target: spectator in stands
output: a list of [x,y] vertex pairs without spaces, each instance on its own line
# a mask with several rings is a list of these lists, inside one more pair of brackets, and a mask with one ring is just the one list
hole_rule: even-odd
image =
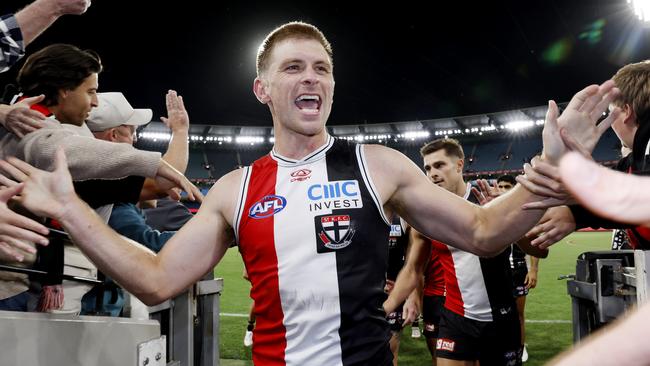
[[183,204],[177,200],[168,197],[164,197],[159,199],[151,201],[153,203],[148,206],[141,206],[145,213],[146,223],[157,230],[162,231],[177,231],[194,216],[189,209]]
[[[121,92],[98,93],[99,106],[92,111],[86,123],[96,138],[109,142],[133,145],[136,140],[136,128],[150,122],[153,112],[149,109],[134,109]],[[158,231],[147,224],[142,210],[136,206],[137,200],[115,202],[108,223],[118,233],[156,252],[160,250],[176,231]],[[163,122],[171,129],[172,135],[164,159],[180,172],[184,173],[188,160],[188,142],[189,118],[184,106],[183,98],[171,89],[166,96],[168,118],[162,117]],[[107,313],[113,316],[118,316],[124,303],[124,292],[108,277],[102,285],[97,286],[82,299],[83,313]],[[140,182],[138,186],[140,202],[166,193],[156,191],[156,181],[134,178]],[[137,299],[132,299],[131,304],[133,317],[144,317],[143,307],[139,305]],[[96,300],[101,293],[101,300]],[[102,305],[101,309],[96,307]]]
[[[90,5],[90,0],[36,0],[15,14],[10,14],[0,17],[0,72],[6,71],[25,54],[25,47],[60,17],[66,14],[83,14]],[[32,104],[40,102],[42,97],[36,96],[23,102],[10,105],[0,104],[0,124],[13,133],[21,137],[25,134],[43,126],[44,115],[29,108]]]
[[[55,44],[44,48],[29,57],[19,72],[18,83],[25,96],[44,95],[42,102],[31,106],[49,117],[45,122],[45,126],[22,137],[9,133],[0,142],[1,156],[18,156],[39,167],[49,169],[53,161],[53,154],[57,146],[62,146],[70,158],[72,175],[77,182],[75,187],[85,201],[98,210],[106,221],[110,215],[111,203],[126,199],[125,195],[134,194],[137,201],[141,188],[135,191],[124,189],[139,184],[128,176],[140,176],[155,177],[160,189],[169,189],[177,185],[189,191],[191,197],[200,196],[198,190],[181,174],[155,152],[139,151],[125,144],[115,144],[95,139],[84,122],[92,108],[97,106],[98,75],[101,70],[101,62],[93,51],[83,51],[71,45]],[[73,247],[66,247],[66,261],[76,268],[86,268],[83,272],[73,274],[84,276],[93,276],[94,266]],[[66,288],[75,290],[75,295],[65,296],[65,308],[74,311],[79,309],[79,299],[88,289],[87,285],[76,284]],[[0,292],[0,298],[5,299],[26,291],[26,276],[11,274],[22,278],[11,283],[2,282],[13,290]],[[46,303],[58,303],[61,301],[49,301]],[[97,181],[92,179],[111,179]],[[27,310],[26,302],[23,310]]]
[[[137,127],[150,122],[152,117],[152,111],[148,109],[134,109],[127,100],[122,93],[116,92],[98,93],[99,106],[92,111],[86,123],[90,130],[97,139],[115,143],[123,143],[132,147],[137,140],[136,131]],[[182,174],[186,171],[188,162],[188,150],[189,118],[182,99],[174,90],[169,90],[166,96],[166,104],[168,116],[160,119],[171,129],[171,136],[166,153],[162,157],[173,169]],[[178,196],[178,193],[170,189],[168,185],[159,187],[155,180],[147,178],[144,181],[138,202],[165,197],[170,193]],[[192,185],[193,192],[198,192],[197,188]]]
[[[20,158],[29,157],[29,161],[39,167],[46,168],[51,166],[54,152],[57,146],[63,146],[71,164],[71,173],[75,180],[82,181],[93,179],[114,179],[134,175],[155,177],[160,189],[169,189],[177,185],[187,191],[191,200],[200,193],[175,167],[176,162],[163,160],[159,153],[138,150],[127,144],[115,144],[95,139],[84,122],[93,108],[97,106],[98,75],[101,70],[101,65],[96,54],[91,51],[83,51],[71,45],[58,44],[49,46],[30,56],[18,75],[18,84],[26,97],[43,94],[43,102],[31,107],[42,111],[49,117],[46,121],[46,127],[28,134],[22,139],[12,134],[5,136],[0,142],[3,156],[14,155]],[[105,202],[116,202],[112,197],[104,197]],[[101,197],[92,197],[96,200]]]
[[[37,0],[15,14],[8,14],[0,17],[0,72],[5,72],[24,55],[25,47],[42,32],[61,16],[67,14],[83,14],[90,5],[90,0]],[[19,251],[25,251],[33,255],[33,248],[21,241],[46,243],[46,239],[43,235],[47,234],[47,229],[35,221],[14,213],[5,207],[11,194],[19,193],[20,188],[16,187],[9,191],[3,192],[0,198],[0,203],[3,207],[0,211],[0,221],[14,226],[0,225],[0,254],[22,262],[25,256]],[[5,128],[20,137],[27,133],[43,126],[43,121],[45,117],[42,113],[30,109],[31,105],[41,101],[43,96],[36,96],[12,105],[0,104],[0,124]]]
[[[521,210],[521,205],[547,199],[519,187],[481,208],[432,185],[406,156],[380,145],[359,145],[332,138],[325,127],[333,101],[334,84],[331,46],[317,27],[294,21],[271,32],[260,47],[254,93],[260,102],[268,105],[273,119],[275,139],[273,151],[246,168],[233,171],[216,182],[196,216],[175,235],[157,255],[143,247],[128,242],[105,225],[88,206],[76,197],[63,151],[58,150],[55,171],[46,172],[14,158],[0,162],[0,167],[14,178],[26,184],[19,201],[33,213],[58,219],[76,242],[99,267],[148,304],[158,303],[187,288],[217,264],[232,241],[237,241],[252,283],[251,297],[255,300],[257,320],[252,361],[257,364],[287,363],[356,364],[390,365],[393,359],[387,342],[389,330],[380,307],[386,267],[387,215],[396,212],[420,232],[478,255],[495,255],[524,234],[541,216],[540,212]],[[589,146],[596,121],[616,92],[610,80],[599,86],[591,86],[577,93],[557,123],[579,142]],[[555,164],[565,152],[565,144],[552,133],[544,133],[544,158]],[[308,169],[309,179],[291,182],[291,174],[298,169]],[[555,126],[547,124],[553,133]]]
[[82,14],[87,10],[90,5],[90,0],[37,0],[32,3],[21,10],[14,14],[8,14],[0,17],[0,72],[6,71],[25,54],[25,47],[29,44],[60,17],[67,14]]
[[[560,166],[560,174],[567,187],[582,204],[599,215],[615,221],[635,225],[642,225],[646,228],[650,228],[650,178],[633,176],[602,167],[573,152],[563,159]],[[646,345],[646,341],[650,335],[650,304],[646,303],[636,311],[632,312],[616,322],[607,326],[582,342],[575,348],[566,352],[551,363],[558,366],[585,366],[596,365],[607,366],[630,365],[647,365],[650,358],[650,350]]]
[[[626,65],[617,71],[613,78],[621,92],[611,104],[621,110],[614,120],[612,126],[624,147],[630,148],[631,152],[620,160],[614,169],[620,171],[641,175],[646,175],[650,173],[648,149],[650,142],[650,60]],[[606,228],[610,229],[623,228],[620,224],[610,220],[601,218],[591,213],[581,205],[571,205],[550,208],[539,222],[527,235],[533,239],[532,244],[547,247],[559,241],[577,229],[588,228]],[[650,234],[645,230],[632,227],[625,229],[631,247],[635,249],[650,249]],[[538,173],[547,174],[559,181],[557,173],[542,163],[537,165]],[[555,182],[550,184],[549,189],[560,191],[559,183]],[[591,151],[579,146],[575,148],[590,155]],[[527,180],[524,184],[533,184]]]

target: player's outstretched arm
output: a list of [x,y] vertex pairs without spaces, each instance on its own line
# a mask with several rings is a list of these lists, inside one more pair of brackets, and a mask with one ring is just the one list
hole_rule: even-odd
[[614,171],[601,166],[596,163],[585,158],[577,153],[571,153],[562,159],[560,166],[560,174],[565,185],[579,201],[583,205],[599,215],[617,221],[633,224],[650,225],[650,189],[650,178],[635,176]]
[[222,212],[234,205],[226,192],[232,184],[238,184],[238,172],[227,175],[216,184],[197,215],[172,238],[158,255],[143,247],[125,239],[108,227],[98,215],[75,194],[63,151],[59,149],[56,156],[56,169],[52,172],[41,171],[15,158],[0,162],[0,167],[15,179],[25,184],[19,200],[22,205],[37,215],[51,217],[59,221],[70,235],[77,246],[96,264],[99,269],[149,305],[161,302],[186,288],[205,274],[220,260],[233,238],[232,231]]
[[519,186],[482,207],[476,205],[431,183],[414,163],[404,155],[394,150],[378,145],[365,145],[365,154],[373,180],[387,211],[395,211],[418,231],[431,238],[481,256],[490,256],[498,253],[511,243],[522,237],[539,219],[544,212],[540,210],[525,211],[521,208],[523,204],[543,199],[543,197],[535,195]]

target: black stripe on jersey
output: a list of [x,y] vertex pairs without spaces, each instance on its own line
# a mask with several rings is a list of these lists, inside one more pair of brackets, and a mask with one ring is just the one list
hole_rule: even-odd
[[341,140],[335,140],[334,145],[328,152],[326,157],[328,181],[358,180],[363,208],[348,208],[332,210],[332,215],[349,215],[350,219],[349,227],[354,231],[351,244],[343,248],[335,250],[341,311],[341,324],[339,329],[343,365],[392,365],[392,356],[388,343],[390,332],[382,306],[385,296],[383,290],[387,266],[388,242],[389,229],[377,210],[370,192],[361,176],[362,172],[357,162],[355,145]]

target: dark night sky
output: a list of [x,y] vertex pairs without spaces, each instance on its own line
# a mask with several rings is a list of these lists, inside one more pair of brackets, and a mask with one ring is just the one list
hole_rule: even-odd
[[[459,2],[455,5],[443,5],[439,2],[393,2],[391,6],[381,7],[322,2],[292,3],[217,2],[197,1],[153,1],[95,0],[87,13],[81,17],[68,16],[61,19],[28,48],[28,54],[50,43],[63,42],[99,51],[106,69],[100,77],[100,91],[122,91],[135,107],[152,107],[156,117],[164,113],[164,92],[171,87],[183,94],[193,124],[270,125],[268,109],[256,101],[251,91],[256,48],[267,32],[286,21],[303,20],[319,26],[334,46],[336,93],[330,124],[373,123],[458,116],[542,105],[550,98],[566,102],[573,93],[590,83],[601,83],[624,64],[650,58],[650,29],[640,25],[624,0],[519,1]],[[29,1],[1,1],[2,14],[18,9]],[[0,75],[2,86],[14,79],[16,70]]]

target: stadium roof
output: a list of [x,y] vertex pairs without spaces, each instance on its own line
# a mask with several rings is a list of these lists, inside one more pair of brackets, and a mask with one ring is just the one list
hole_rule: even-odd
[[[386,143],[407,143],[440,137],[482,136],[486,137],[507,134],[525,133],[541,130],[547,106],[539,106],[531,108],[459,117],[358,125],[340,125],[328,126],[329,133],[335,136],[363,142]],[[248,146],[259,147],[270,146],[273,141],[273,128],[268,126],[228,126],[191,124],[190,129],[190,136],[191,144],[195,147],[203,145],[208,148],[225,148],[231,146],[240,148]],[[162,122],[153,122],[139,130],[138,147],[160,149],[165,147],[170,137],[169,131]]]

